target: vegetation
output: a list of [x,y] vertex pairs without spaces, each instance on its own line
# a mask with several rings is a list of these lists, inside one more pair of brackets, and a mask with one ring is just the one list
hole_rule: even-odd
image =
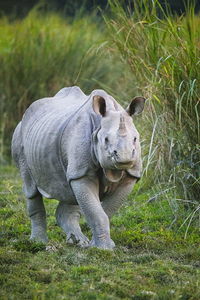
[[0,31],[1,35],[0,50],[0,61],[1,65],[0,80],[0,88],[2,92],[0,97],[0,159],[8,157],[12,132],[25,110],[31,103],[37,99],[49,96],[53,96],[61,87],[76,85],[80,86],[86,93],[90,93],[94,88],[104,87],[108,90],[115,87],[116,93],[119,91],[119,71],[121,64],[115,61],[115,67],[113,72],[114,58],[106,51],[101,51],[105,38],[104,29],[98,18],[92,15],[84,18],[82,17],[72,20],[62,18],[54,13],[41,14],[36,8],[30,12],[28,16],[22,20],[17,20],[10,23],[6,17],[0,20]]
[[[146,169],[151,165],[155,169],[159,180],[170,182],[178,187],[181,197],[194,200],[199,201],[200,189],[200,102],[199,96],[200,90],[199,82],[200,82],[199,64],[200,50],[199,44],[200,32],[200,18],[194,14],[194,7],[190,6],[187,11],[185,16],[177,17],[165,13],[160,5],[158,1],[152,1],[145,0],[141,1],[134,1],[134,12],[127,11],[120,5],[118,1],[110,1],[114,15],[112,20],[106,19],[111,35],[111,39],[121,54],[127,66],[130,66],[131,72],[135,78],[135,85],[141,93],[145,91],[147,97],[151,98],[151,105],[153,121],[147,114],[153,132],[147,160]],[[161,17],[157,17],[160,13]],[[149,139],[147,141],[149,145]]]
[[[10,22],[6,17],[0,18],[0,60],[1,64],[0,83],[1,92],[0,101],[0,218],[1,225],[0,254],[0,299],[7,299],[148,299],[200,299],[199,275],[200,257],[199,249],[200,183],[200,105],[199,96],[200,19],[190,6],[185,16],[171,16],[170,12],[164,12],[157,1],[134,1],[134,12],[121,6],[118,1],[110,0],[112,14],[109,18],[104,15],[104,23],[94,14],[73,19],[66,19],[53,13],[43,14],[36,9],[32,10],[26,18]],[[21,181],[17,171],[13,166],[8,166],[10,142],[13,129],[30,103],[38,98],[54,95],[60,88],[77,84],[87,93],[96,88],[103,88],[124,105],[134,96],[139,94],[148,98],[144,113],[133,120],[141,135],[144,171],[142,178],[118,214],[112,219],[111,234],[117,245],[113,253],[96,249],[80,249],[74,246],[66,245],[64,234],[56,224],[54,216],[57,200],[45,200],[48,216],[49,242],[47,246],[29,241],[30,225],[25,208],[25,199],[21,191]],[[90,236],[87,224],[82,220],[83,231]]]
[[[172,228],[173,217],[171,203],[165,199],[161,201],[148,201],[152,196],[151,191],[147,190],[139,195],[137,189],[130,196],[128,202],[112,220],[112,230],[111,234],[116,243],[117,247],[113,252],[95,249],[81,249],[75,246],[66,245],[64,235],[60,228],[56,225],[54,217],[57,201],[53,200],[44,200],[47,209],[49,242],[45,250],[45,245],[29,241],[30,229],[29,221],[25,211],[25,199],[21,191],[21,181],[17,172],[13,167],[5,167],[0,178],[0,208],[1,228],[0,253],[0,281],[1,285],[0,294],[0,299],[99,299],[146,299],[191,299],[196,300],[200,298],[199,278],[200,274],[200,258],[198,234],[198,228],[190,227],[187,239],[184,239],[186,224],[180,228],[180,224],[184,222],[184,211],[179,211],[179,224]],[[88,226],[82,221],[83,232],[88,235]]]

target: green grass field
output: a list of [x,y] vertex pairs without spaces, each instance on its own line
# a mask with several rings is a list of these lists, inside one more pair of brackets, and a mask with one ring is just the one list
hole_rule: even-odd
[[[0,165],[0,299],[82,299],[126,299],[145,300],[149,299],[200,300],[200,138],[200,101],[199,97],[200,17],[194,14],[193,6],[188,8],[185,16],[173,16],[162,11],[158,1],[135,0],[135,14],[121,6],[117,0],[110,0],[110,14],[99,17],[95,13],[86,16],[80,15],[73,20],[51,12],[43,13],[35,7],[24,19],[10,21],[7,17],[0,18],[0,90]],[[141,95],[147,98],[144,113],[133,120],[141,136],[143,167],[143,175],[124,205],[111,221],[111,235],[116,244],[116,249],[112,252],[95,249],[82,249],[66,244],[64,234],[56,224],[54,216],[57,200],[44,200],[47,209],[49,242],[47,246],[29,241],[30,223],[26,213],[26,205],[19,173],[11,163],[10,150],[10,142],[13,130],[26,108],[36,99],[54,95],[61,87],[79,85],[88,94],[94,89],[103,88],[125,107],[134,96]],[[82,218],[82,227],[85,234],[91,238],[91,234],[87,225]]]
[[[0,299],[106,299],[174,299],[200,299],[200,261],[199,232],[194,226],[189,228],[187,239],[185,239],[186,226],[182,226],[185,217],[184,208],[179,213],[179,221],[173,226],[172,203],[159,196],[156,201],[147,201],[152,198],[151,191],[139,191],[140,187],[138,183],[132,194],[119,212],[113,219],[111,223],[111,235],[116,243],[116,249],[112,251],[93,249],[81,249],[75,246],[67,245],[65,241],[65,235],[56,224],[54,215],[57,201],[53,200],[45,200],[47,210],[49,242],[47,246],[29,241],[30,229],[30,222],[26,214],[25,199],[21,191],[21,182],[17,170],[13,167],[6,167],[1,170],[0,181],[0,212],[1,228],[0,251]],[[85,234],[90,236],[89,230],[86,224],[82,219],[82,227]]]

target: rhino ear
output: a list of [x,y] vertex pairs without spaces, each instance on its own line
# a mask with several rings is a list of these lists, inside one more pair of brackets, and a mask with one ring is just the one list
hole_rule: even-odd
[[98,114],[102,114],[100,115],[105,116],[106,112],[106,102],[104,98],[100,96],[96,95],[93,98],[93,110]]
[[130,116],[135,115],[136,115],[142,112],[144,108],[144,104],[146,100],[145,98],[141,97],[135,97],[131,102],[127,108],[126,110],[127,112]]

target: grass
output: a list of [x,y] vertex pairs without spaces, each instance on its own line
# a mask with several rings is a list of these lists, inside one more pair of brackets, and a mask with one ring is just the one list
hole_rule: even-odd
[[0,79],[0,87],[1,91],[0,102],[0,159],[2,160],[9,157],[9,146],[12,133],[17,123],[21,118],[27,107],[34,101],[38,99],[55,95],[62,87],[77,85],[81,87],[85,93],[89,93],[96,88],[104,88],[108,91],[115,88],[115,93],[122,95],[119,81],[124,83],[124,88],[128,86],[124,81],[120,71],[122,66],[119,60],[104,48],[103,48],[106,38],[105,27],[95,14],[85,17],[80,16],[72,20],[64,18],[57,14],[52,12],[42,13],[36,7],[24,19],[12,21],[5,17],[0,19],[0,32],[1,36],[0,47],[0,62],[1,66]]
[[[24,19],[11,22],[5,17],[0,20],[1,41],[0,46],[1,59],[0,87],[2,91],[0,105],[0,160],[9,159],[10,149],[10,142],[13,130],[27,107],[35,100],[42,97],[54,95],[63,86],[79,85],[86,93],[90,93],[94,88],[102,88],[113,95],[117,100],[124,104],[137,94],[143,95],[148,99],[145,111],[138,127],[142,137],[142,142],[145,173],[147,177],[155,169],[154,176],[149,184],[161,185],[170,183],[170,188],[176,185],[176,197],[185,201],[199,202],[200,186],[200,164],[199,157],[200,149],[199,142],[200,138],[199,91],[199,38],[200,34],[199,17],[195,15],[192,6],[188,8],[187,15],[178,17],[166,14],[160,6],[158,1],[134,1],[135,13],[125,10],[118,1],[114,0],[109,2],[112,10],[112,18],[105,18],[106,27],[94,13],[86,17],[80,16],[74,19],[65,19],[54,13],[42,13],[35,8]],[[199,211],[199,203],[196,207],[197,215]],[[162,18],[157,14],[159,9]]]
[[115,0],[109,2],[113,13],[112,18],[105,18],[110,35],[110,42],[112,42],[112,49],[115,48],[121,56],[127,68],[130,68],[131,76],[134,78],[135,90],[146,95],[150,100],[146,121],[146,132],[154,132],[147,140],[147,144],[152,147],[146,146],[147,156],[147,162],[146,167],[148,172],[149,163],[156,170],[157,176],[156,181],[174,181],[181,196],[185,199],[199,201],[200,189],[200,154],[200,105],[199,94],[200,90],[199,83],[199,65],[200,49],[199,45],[200,31],[200,20],[199,16],[194,14],[194,7],[189,4],[185,16],[175,16],[170,13],[163,10],[158,1],[153,1],[149,2],[148,0],[134,1],[134,11],[127,9],[121,5],[119,1]]
[[[24,19],[10,22],[7,18],[0,19],[0,59],[1,63],[0,86],[2,92],[0,100],[0,163],[6,161],[12,132],[16,124],[29,104],[40,97],[51,96],[64,86],[78,85],[87,93],[96,88],[103,88],[125,106],[132,97],[139,94],[148,98],[143,115],[133,119],[141,135],[143,163],[143,176],[122,208],[113,218],[111,224],[111,234],[117,246],[113,252],[91,249],[82,249],[72,246],[66,245],[64,234],[56,224],[54,215],[57,203],[55,200],[44,200],[47,208],[49,242],[47,246],[29,241],[30,229],[30,222],[26,214],[25,200],[21,190],[21,181],[15,168],[6,164],[0,164],[0,220],[1,224],[0,243],[0,299],[153,299],[200,299],[199,262],[199,221],[200,207],[199,203],[200,185],[199,136],[200,132],[199,93],[199,54],[200,18],[195,15],[192,7],[188,8],[187,15],[178,17],[163,13],[158,1],[135,1],[135,13],[125,9],[117,1],[113,0],[109,2],[112,9],[112,18],[105,18],[107,28],[93,15],[75,18],[74,20],[65,19],[53,13],[42,14],[35,9]],[[90,236],[86,223],[82,220],[83,233]]]
[[[199,230],[194,225],[189,228],[187,239],[184,238],[186,225],[181,226],[185,217],[183,204],[179,206],[179,221],[173,224],[172,204],[165,197],[157,195],[157,202],[151,199],[156,196],[155,190],[142,191],[142,185],[138,184],[118,214],[113,218],[111,226],[111,234],[117,246],[113,252],[95,249],[83,249],[65,244],[65,235],[56,224],[54,216],[57,200],[44,200],[47,209],[49,242],[46,248],[43,244],[29,241],[30,229],[30,222],[26,214],[25,200],[21,190],[21,181],[15,168],[10,165],[1,169],[0,204],[1,237],[0,242],[0,280],[1,284],[0,299],[7,299],[117,299],[199,299],[200,295],[199,277],[200,273]],[[82,219],[82,226],[84,231],[88,236],[88,228]]]

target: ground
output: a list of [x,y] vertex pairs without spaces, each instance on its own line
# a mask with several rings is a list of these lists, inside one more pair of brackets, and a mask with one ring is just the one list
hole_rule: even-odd
[[[191,224],[190,229],[180,225],[184,223],[180,216],[184,214],[179,206],[178,220],[174,226],[174,216],[170,201],[163,199],[147,202],[152,197],[148,192],[136,187],[136,191],[129,198],[123,207],[111,222],[111,235],[116,244],[116,250],[108,251],[96,249],[81,249],[75,246],[66,245],[64,234],[56,224],[54,215],[57,201],[53,200],[45,200],[45,205],[47,209],[49,242],[47,246],[29,241],[30,229],[30,222],[26,213],[25,199],[21,191],[21,181],[16,169],[11,166],[1,167],[0,180],[0,220],[1,224],[0,247],[0,299],[106,299],[142,299],[193,299],[200,300],[200,264],[199,229]],[[82,219],[82,225],[84,233],[91,237],[87,226]]]

